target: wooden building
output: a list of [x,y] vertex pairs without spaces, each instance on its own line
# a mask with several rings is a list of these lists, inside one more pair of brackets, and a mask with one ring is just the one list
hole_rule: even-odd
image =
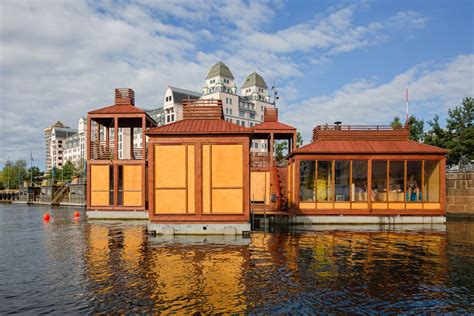
[[[311,220],[311,218],[331,222],[335,215],[353,215],[358,217],[357,222],[364,222],[366,216],[380,216],[372,220],[380,222],[380,217],[408,216],[404,222],[423,222],[436,220],[445,215],[445,160],[446,150],[409,140],[409,128],[393,128],[385,126],[361,126],[325,125],[314,128],[312,143],[297,149],[289,154],[288,199],[292,210],[297,216]],[[333,216],[322,220],[322,216]],[[424,216],[415,220],[413,216]]]
[[146,134],[149,138],[149,150],[148,187],[150,230],[165,234],[163,230],[170,229],[175,233],[222,233],[226,227],[235,232],[250,229],[249,220],[250,191],[249,186],[249,153],[252,130],[226,121],[222,117],[222,100],[183,100],[183,120],[151,129]]
[[[87,201],[88,217],[95,218],[147,218],[146,207],[146,182],[147,148],[145,138],[145,131],[149,128],[156,126],[155,121],[148,116],[144,110],[135,107],[134,96],[134,91],[130,89],[115,89],[115,104],[104,108],[88,112],[87,155]],[[141,137],[134,137],[137,133],[141,133]],[[114,144],[120,144],[121,148]]]
[[278,109],[274,108],[265,108],[264,113],[264,122],[254,126],[252,138],[266,141],[267,152],[250,152],[251,174],[251,195],[252,207],[255,214],[265,213],[272,214],[280,213],[279,211],[286,209],[287,202],[286,199],[286,190],[287,164],[286,160],[277,161],[273,155],[276,142],[286,142],[287,154],[296,149],[296,128],[282,123],[278,121]]

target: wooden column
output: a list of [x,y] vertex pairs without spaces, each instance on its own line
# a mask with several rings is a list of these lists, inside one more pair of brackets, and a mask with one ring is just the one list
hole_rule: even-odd
[[294,187],[294,202],[296,206],[296,208],[299,212],[300,194],[300,160],[299,158],[295,158],[295,162]]
[[114,117],[114,159],[112,160],[118,160],[118,131],[118,117]]
[[112,165],[113,167],[113,175],[114,191],[113,197],[114,203],[113,203],[115,207],[118,206],[118,168],[117,164],[118,160],[118,117],[114,117],[114,161]]
[[92,121],[90,115],[88,115],[87,121],[86,134],[87,154],[86,159],[89,160],[91,159],[91,129],[92,131],[91,124]]
[[270,133],[270,137],[269,156],[270,162],[269,167],[273,167],[273,159],[274,143],[274,137],[273,133]]
[[372,159],[370,159],[368,160],[367,173],[367,198],[369,213],[373,212],[372,211],[372,205],[371,207],[372,201]]
[[146,126],[146,117],[144,116],[142,117],[142,121],[141,128],[142,128],[141,132],[142,136],[142,159],[145,160],[146,160],[146,138],[145,134]]
[[292,150],[293,152],[296,148],[297,140],[297,135],[298,134],[294,133],[292,139]]
[[443,215],[445,215],[447,211],[446,208],[446,158],[444,157],[439,161],[440,165],[439,171],[440,173],[440,188],[439,186],[440,191],[439,196],[440,194],[440,202],[441,210],[440,210]]
[[101,139],[100,135],[101,125],[100,123],[97,123],[96,139],[96,140],[99,145],[101,140]]
[[[142,162],[141,166],[142,166],[142,199],[142,205],[146,210],[147,188],[147,176],[146,167],[147,169],[146,144],[145,132],[146,126],[146,116],[142,116],[141,131],[141,144],[142,156],[141,158]],[[132,154],[133,152],[133,136],[132,137]],[[153,160],[151,163],[153,164]],[[133,131],[132,134],[133,135]]]
[[109,133],[110,135],[109,127],[106,127],[106,132],[104,133],[106,133],[105,137],[106,143],[106,148],[109,152],[110,150],[110,137]]
[[130,150],[129,148],[130,152],[130,159],[135,159],[134,154],[134,139],[133,141],[134,135],[134,128],[132,127],[130,127]]
[[86,163],[86,208],[89,209],[91,205],[91,173],[90,171],[91,167],[90,163],[91,157],[91,129],[92,131],[91,124],[92,120],[89,114],[87,118],[86,137],[87,150]]

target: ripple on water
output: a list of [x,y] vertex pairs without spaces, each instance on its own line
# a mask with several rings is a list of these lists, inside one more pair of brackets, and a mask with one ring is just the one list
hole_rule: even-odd
[[57,208],[49,211],[53,220],[46,224],[41,220],[46,208],[11,205],[0,207],[0,307],[0,313],[149,313],[153,312],[187,314],[198,312],[205,314],[232,313],[266,314],[291,313],[309,314],[320,313],[360,314],[385,313],[474,312],[474,277],[472,271],[474,260],[474,222],[448,222],[446,230],[396,231],[376,230],[326,230],[285,233],[254,233],[251,239],[225,239],[221,237],[206,237],[154,238],[146,236],[144,224],[88,222],[82,213],[80,222],[73,221],[74,209]]

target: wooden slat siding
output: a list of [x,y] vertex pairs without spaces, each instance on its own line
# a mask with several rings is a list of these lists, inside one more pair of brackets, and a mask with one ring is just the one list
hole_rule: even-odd
[[269,108],[265,107],[264,110],[264,122],[278,122],[278,109],[276,108]]
[[128,88],[116,88],[115,91],[115,104],[118,105],[120,104],[125,105],[134,105],[135,95],[134,91],[132,89]]
[[183,99],[182,102],[183,108],[189,106],[222,106],[222,100],[218,99]]
[[191,119],[223,119],[223,115],[222,106],[185,106],[187,107],[183,107],[183,118],[184,120]]

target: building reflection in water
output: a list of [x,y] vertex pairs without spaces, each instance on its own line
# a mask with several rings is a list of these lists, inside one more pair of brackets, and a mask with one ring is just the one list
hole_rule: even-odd
[[90,222],[86,231],[87,248],[85,254],[86,272],[91,300],[96,306],[96,312],[135,312],[194,313],[232,313],[247,312],[256,313],[315,312],[338,312],[361,313],[391,310],[402,312],[417,311],[453,311],[451,303],[452,293],[441,290],[448,285],[449,261],[446,251],[446,232],[437,230],[409,231],[316,231],[300,233],[276,234],[254,233],[250,244],[228,243],[190,242],[186,238],[167,240],[148,237],[143,226],[94,224]]

